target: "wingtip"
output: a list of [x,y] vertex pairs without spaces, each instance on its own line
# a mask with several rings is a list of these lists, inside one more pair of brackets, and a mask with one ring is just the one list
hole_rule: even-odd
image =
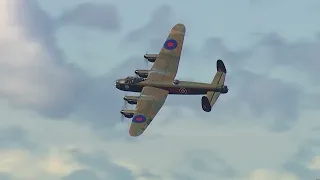
[[129,130],[129,135],[132,137],[137,137],[141,135],[143,133],[137,133],[137,132],[133,130]]
[[216,64],[217,68],[217,71],[227,73],[227,72],[224,62],[220,59],[217,60],[217,66]]
[[180,23],[177,23],[172,29],[172,31],[181,31],[179,32],[185,33],[186,32],[186,28],[184,24]]

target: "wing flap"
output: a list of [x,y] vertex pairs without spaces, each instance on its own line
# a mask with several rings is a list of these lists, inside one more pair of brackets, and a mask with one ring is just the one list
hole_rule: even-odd
[[169,92],[165,90],[160,89],[153,87],[144,87],[139,98],[137,102],[135,113],[130,126],[129,130],[129,134],[132,136],[138,136],[142,134],[157,114],[165,102],[166,99]]

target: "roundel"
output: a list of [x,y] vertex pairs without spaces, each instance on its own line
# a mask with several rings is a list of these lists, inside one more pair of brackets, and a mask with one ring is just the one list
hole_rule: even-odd
[[185,88],[179,88],[179,93],[183,94],[187,94],[187,89]]
[[133,117],[132,122],[137,123],[142,123],[146,122],[147,118],[143,115],[137,115]]
[[164,48],[168,50],[172,50],[176,48],[177,48],[178,44],[176,40],[172,39],[170,39],[166,40],[166,42],[164,44]]

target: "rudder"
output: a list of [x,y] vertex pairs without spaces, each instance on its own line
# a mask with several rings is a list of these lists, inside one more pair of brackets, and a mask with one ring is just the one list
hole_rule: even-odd
[[[222,60],[218,59],[216,65],[217,69],[217,73],[215,75],[211,84],[214,86],[223,86],[225,81],[226,73],[227,73],[226,68]],[[205,112],[209,112],[211,111],[214,104],[215,104],[221,93],[220,92],[216,92],[210,91],[211,92],[207,92],[206,96],[203,96],[201,100],[202,104],[202,108]]]

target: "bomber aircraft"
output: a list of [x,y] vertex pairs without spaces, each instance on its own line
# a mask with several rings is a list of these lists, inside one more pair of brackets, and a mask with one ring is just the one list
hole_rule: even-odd
[[175,79],[177,73],[186,30],[185,25],[183,24],[176,24],[171,30],[159,54],[147,54],[144,56],[149,62],[153,62],[152,70],[136,70],[135,73],[139,76],[129,76],[126,78],[117,80],[115,85],[117,89],[124,91],[135,92],[142,93],[138,96],[125,96],[124,99],[128,104],[136,104],[135,110],[121,110],[120,113],[127,118],[133,118],[129,130],[129,134],[132,136],[140,136],[146,129],[155,117],[165,102],[168,94],[185,95],[206,95],[201,98],[202,109],[206,112],[210,112],[220,94],[224,94],[228,92],[228,87],[224,85],[226,74],[227,72],[224,64],[222,60],[217,60],[216,65],[217,71],[211,83],[206,83],[182,81]]

